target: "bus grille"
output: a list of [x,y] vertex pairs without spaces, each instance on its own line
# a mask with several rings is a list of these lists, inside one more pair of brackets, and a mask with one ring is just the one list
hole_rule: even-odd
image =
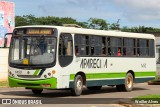
[[24,83],[18,83],[19,85],[28,86],[40,86],[40,84],[36,84]]
[[38,75],[17,75],[18,77],[23,78],[40,78],[42,76]]

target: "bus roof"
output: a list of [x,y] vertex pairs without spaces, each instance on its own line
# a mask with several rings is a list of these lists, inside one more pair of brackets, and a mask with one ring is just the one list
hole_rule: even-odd
[[15,27],[18,28],[39,28],[37,27],[44,28],[54,28],[58,29],[59,32],[67,33],[84,34],[93,35],[108,36],[124,37],[129,37],[138,38],[142,38],[155,39],[155,36],[153,34],[137,33],[126,32],[107,30],[100,30],[92,29],[80,28],[70,27],[58,26],[54,26],[38,25],[33,25],[31,26],[25,26]]

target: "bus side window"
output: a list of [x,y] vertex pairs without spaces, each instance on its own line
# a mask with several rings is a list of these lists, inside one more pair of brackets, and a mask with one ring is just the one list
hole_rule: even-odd
[[61,66],[62,67],[66,67],[67,66],[72,62],[73,58],[73,50],[72,35],[70,34],[65,33],[60,35],[59,46],[59,63]]
[[59,55],[66,56],[71,56],[72,54],[72,48],[73,48],[72,44],[72,40],[69,40],[71,39],[67,36],[66,35],[68,34],[65,34],[61,35],[59,43]]
[[90,52],[91,50],[91,55],[94,55],[95,53],[95,47],[94,49],[95,45],[95,40],[94,36],[91,36],[90,39],[90,44],[91,48]]
[[81,34],[75,34],[74,38],[75,46],[75,55],[78,56],[88,56],[90,54],[89,47],[89,36]]
[[102,49],[102,54],[103,56],[107,55],[106,44],[106,37],[102,37],[101,40],[102,38],[102,47],[101,45]]
[[107,40],[108,52],[107,54],[109,55],[107,56],[111,56],[111,52],[110,43],[110,37],[108,37]]
[[94,55],[94,47],[91,47],[91,55]]
[[118,48],[117,56],[121,56],[121,48]]
[[108,48],[108,55],[111,56],[111,50],[112,49]]
[[68,40],[67,42],[66,53],[67,56],[71,56],[72,54],[72,41]]
[[150,57],[154,57],[154,53],[155,55],[154,50],[154,40],[149,40],[149,55]]
[[[107,38],[108,44],[108,55],[115,56],[122,56],[122,49],[121,51],[122,47],[122,38],[116,37],[109,37]],[[119,54],[118,52],[119,50]]]
[[[138,45],[137,50],[138,51],[140,56],[144,57],[148,57],[149,55],[149,40],[145,39],[138,39]],[[138,55],[138,53],[137,51],[137,55]]]
[[75,46],[75,55],[78,56],[79,54],[78,50],[78,46]]

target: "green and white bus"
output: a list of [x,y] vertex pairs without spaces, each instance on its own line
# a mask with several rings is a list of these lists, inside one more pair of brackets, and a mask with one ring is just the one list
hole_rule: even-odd
[[155,78],[156,72],[155,45],[155,39],[154,35],[148,34],[134,33],[130,33],[118,31],[112,31],[98,30],[79,28],[70,27],[52,26],[24,26],[22,27],[18,27],[14,29],[13,34],[11,41],[9,56],[9,69],[8,73],[9,85],[11,87],[24,87],[27,89],[31,89],[34,94],[38,94],[42,93],[43,89],[70,89],[74,95],[81,95],[84,86],[91,90],[99,90],[102,86],[106,85],[111,86],[116,86],[117,91],[132,91],[133,87],[133,83],[139,83],[146,82]]

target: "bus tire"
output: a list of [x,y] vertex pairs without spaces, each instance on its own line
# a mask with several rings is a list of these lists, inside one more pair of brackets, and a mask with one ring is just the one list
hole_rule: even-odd
[[43,89],[32,89],[32,92],[37,95],[42,93]]
[[83,88],[83,80],[81,75],[76,75],[75,79],[74,80],[74,86],[71,90],[72,94],[75,96],[80,96],[82,92]]
[[101,86],[94,86],[90,87],[86,87],[90,90],[99,90],[103,87]]
[[122,91],[124,91],[128,92],[132,91],[133,87],[133,85],[134,79],[132,74],[131,73],[127,73],[126,77],[125,78],[125,83],[126,84],[122,85]]

